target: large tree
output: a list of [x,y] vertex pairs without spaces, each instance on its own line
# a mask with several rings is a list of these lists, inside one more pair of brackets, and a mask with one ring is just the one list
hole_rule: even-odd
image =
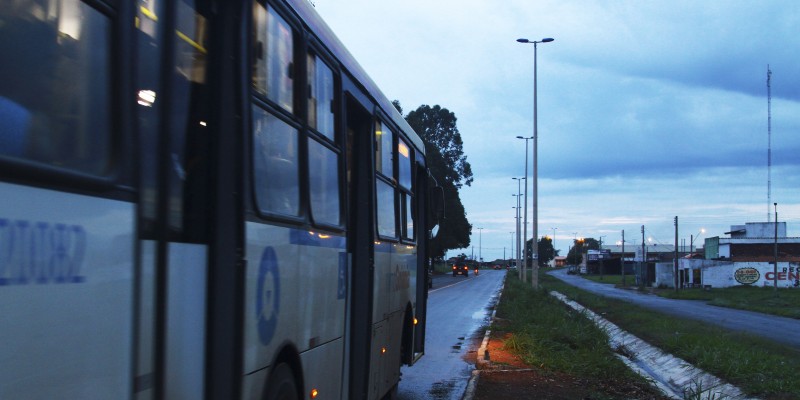
[[429,160],[429,165],[434,175],[440,182],[444,181],[451,182],[458,190],[464,185],[470,186],[473,180],[471,168],[463,151],[463,142],[456,124],[457,119],[454,113],[438,105],[432,106],[422,105],[405,117],[410,126],[422,137],[426,144],[426,153],[434,149],[438,150],[441,158],[437,160]]
[[[431,244],[431,255],[436,256],[443,256],[447,250],[469,247],[472,225],[468,221],[458,190],[464,185],[470,186],[473,180],[471,168],[463,151],[463,143],[456,124],[457,119],[454,113],[437,105],[431,107],[427,105],[422,105],[405,117],[409,124],[425,142],[427,164],[432,175],[443,189],[445,200],[445,220],[441,222],[441,226],[438,236]],[[395,107],[402,113],[399,102],[394,102]]]

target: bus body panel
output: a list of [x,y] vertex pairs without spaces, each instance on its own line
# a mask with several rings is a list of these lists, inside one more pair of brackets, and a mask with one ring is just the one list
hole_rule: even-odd
[[[249,373],[270,366],[277,351],[286,344],[292,344],[300,354],[319,346],[329,346],[344,336],[347,262],[344,238],[300,229],[248,222],[246,226],[247,246],[247,264],[245,301],[244,360],[244,372]],[[343,363],[343,350],[339,350],[334,359],[314,360],[313,362],[340,367]],[[329,351],[317,352],[328,355]],[[336,346],[342,349],[340,341]]]
[[12,184],[0,183],[0,314],[3,322],[0,331],[0,398],[128,398],[132,386],[130,370],[132,351],[133,287],[134,206],[129,203]]

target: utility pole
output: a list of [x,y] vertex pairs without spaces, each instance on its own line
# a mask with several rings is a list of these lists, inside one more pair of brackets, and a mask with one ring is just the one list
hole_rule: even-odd
[[643,289],[646,285],[645,280],[647,275],[646,272],[647,267],[646,262],[646,249],[645,234],[644,225],[641,226],[642,240],[642,262],[640,270],[640,285]]
[[622,232],[622,240],[621,263],[621,267],[622,281],[623,287],[626,286],[625,267],[625,256],[624,258],[625,252],[625,233],[623,229]]
[[679,291],[679,285],[680,281],[679,277],[678,254],[678,216],[675,216],[674,220],[675,230],[675,237],[674,241],[675,245],[674,252],[674,276],[675,292]]
[[778,202],[774,203],[775,211],[775,216],[774,251],[774,275],[773,273],[774,281],[774,291],[777,296],[778,278],[778,222],[777,203]]

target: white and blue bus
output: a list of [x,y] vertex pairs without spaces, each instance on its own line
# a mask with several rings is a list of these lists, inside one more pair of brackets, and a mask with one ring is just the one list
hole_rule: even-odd
[[412,365],[424,352],[428,242],[441,210],[441,193],[428,174],[423,143],[305,0],[137,0],[0,0],[0,399],[381,399],[395,394],[402,364]]

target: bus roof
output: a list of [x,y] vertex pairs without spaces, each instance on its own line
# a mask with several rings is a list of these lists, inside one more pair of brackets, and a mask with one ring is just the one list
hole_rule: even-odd
[[307,25],[309,29],[338,60],[341,64],[367,91],[370,96],[376,101],[379,106],[405,134],[421,154],[425,155],[425,147],[423,141],[383,93],[333,32],[327,24],[310,4],[307,0],[288,0],[289,4]]

